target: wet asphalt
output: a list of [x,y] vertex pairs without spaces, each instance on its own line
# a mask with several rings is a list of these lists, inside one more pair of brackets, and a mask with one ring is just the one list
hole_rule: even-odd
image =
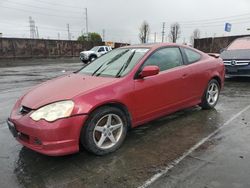
[[234,116],[250,105],[250,79],[227,79],[218,103],[214,110],[201,110],[198,106],[175,113],[148,123],[130,131],[121,149],[109,155],[100,157],[90,154],[84,150],[76,154],[62,157],[50,157],[39,154],[21,146],[11,135],[5,122],[17,98],[34,85],[53,78],[80,69],[83,64],[76,59],[67,60],[62,59],[58,60],[52,60],[48,63],[43,60],[26,60],[30,62],[24,66],[19,62],[12,66],[0,67],[0,187],[30,187],[34,188],[47,187],[135,187],[143,185],[149,178],[165,169],[172,162],[180,157],[198,142],[226,124],[220,131],[188,156],[168,172],[148,186],[151,187],[250,187],[250,147],[249,143],[250,137],[250,110],[248,109],[241,113],[233,120],[227,123]]

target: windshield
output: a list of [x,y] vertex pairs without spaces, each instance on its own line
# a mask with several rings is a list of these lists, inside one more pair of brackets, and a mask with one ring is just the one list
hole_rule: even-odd
[[231,43],[227,49],[228,50],[237,50],[246,49],[250,49],[250,38],[241,38],[243,39],[238,39]]
[[122,48],[114,50],[113,50],[105,55],[97,59],[83,68],[83,69],[79,71],[79,73],[84,74],[95,76],[121,77],[125,75],[131,71],[133,67],[137,64],[139,60],[149,49],[145,48]]
[[97,51],[99,47],[92,47],[94,48],[90,49],[90,51]]

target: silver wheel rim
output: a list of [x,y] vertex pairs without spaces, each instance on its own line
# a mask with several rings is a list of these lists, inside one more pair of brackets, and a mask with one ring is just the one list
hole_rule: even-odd
[[91,62],[95,60],[97,58],[93,58],[93,56],[90,60]]
[[211,83],[208,88],[207,93],[207,100],[208,104],[212,106],[217,102],[219,94],[219,89],[217,84],[213,83]]
[[122,135],[123,129],[123,123],[121,119],[118,115],[114,114],[107,114],[100,118],[100,119],[96,124],[93,133],[93,139],[97,147],[101,149],[108,149],[116,145],[119,141]]

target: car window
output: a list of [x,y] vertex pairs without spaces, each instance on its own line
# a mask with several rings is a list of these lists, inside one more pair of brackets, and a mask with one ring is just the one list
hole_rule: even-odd
[[166,48],[158,50],[149,57],[144,64],[143,67],[150,65],[155,65],[159,67],[160,71],[164,71],[172,68],[180,66],[183,64],[181,52],[180,52],[179,48],[173,47],[169,48]]
[[98,51],[98,52],[102,52],[105,51],[104,48],[105,47],[100,47]]
[[107,53],[94,61],[85,66],[84,68],[79,71],[79,73],[84,74],[95,76],[121,77],[124,76],[130,72],[139,61],[149,50],[148,48],[118,48],[118,49],[110,51],[111,52]]
[[105,46],[106,51],[109,51],[107,46],[106,48]]
[[187,61],[189,61],[186,63],[190,64],[198,61],[201,59],[201,55],[198,53],[192,50],[187,48],[183,48],[185,53],[187,57]]

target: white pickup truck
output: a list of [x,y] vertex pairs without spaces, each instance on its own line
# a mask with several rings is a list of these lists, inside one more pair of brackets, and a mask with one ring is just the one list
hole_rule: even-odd
[[97,58],[103,55],[112,50],[113,49],[109,46],[96,46],[91,49],[87,51],[84,51],[80,52],[80,60],[84,63],[92,62],[93,61]]

